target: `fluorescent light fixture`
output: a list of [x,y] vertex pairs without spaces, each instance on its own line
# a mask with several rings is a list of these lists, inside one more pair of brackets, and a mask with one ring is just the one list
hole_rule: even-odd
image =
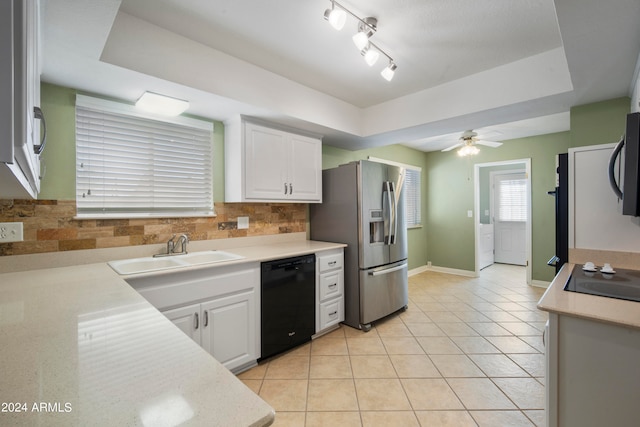
[[346,22],[346,12],[342,9],[335,9],[335,2],[332,1],[332,5],[331,9],[327,9],[324,14],[324,19],[327,20],[331,24],[333,28],[339,31],[343,28]]
[[396,64],[391,61],[390,61],[387,67],[385,68],[381,71],[381,75],[385,80],[390,81],[394,78],[395,71],[397,68]]
[[145,92],[138,100],[135,105],[136,107],[148,112],[168,116],[177,116],[186,111],[190,102],[150,92]]

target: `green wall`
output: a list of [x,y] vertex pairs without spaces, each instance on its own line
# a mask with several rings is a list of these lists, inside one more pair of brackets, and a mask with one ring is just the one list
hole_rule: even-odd
[[408,237],[409,269],[417,268],[426,265],[427,257],[427,231],[425,226],[426,200],[424,196],[424,190],[426,187],[426,153],[400,145],[394,145],[363,150],[355,151],[350,151],[341,149],[334,147],[323,145],[323,169],[329,169],[352,161],[365,159],[370,156],[420,167],[422,168],[421,179],[421,186],[423,193],[421,200],[422,206],[422,218],[423,226],[415,228],[408,229]]
[[[467,217],[467,210],[473,210],[474,186],[473,182],[474,164],[530,158],[532,171],[532,276],[534,280],[550,281],[555,273],[545,262],[555,253],[554,200],[546,193],[555,186],[555,156],[571,147],[609,143],[617,141],[624,131],[625,116],[629,109],[630,100],[627,97],[571,108],[571,131],[507,141],[497,149],[482,147],[480,154],[471,158],[459,158],[455,152],[423,152],[399,145],[388,146],[356,151],[350,151],[323,145],[323,168],[331,168],[350,161],[364,159],[371,156],[422,167],[422,211],[423,227],[409,229],[409,268],[416,268],[431,262],[434,266],[473,271],[475,264],[473,219]],[[75,200],[75,90],[43,83],[41,101],[48,123],[47,148],[43,155],[45,172],[39,199]],[[216,202],[224,202],[224,125],[214,121],[214,198]]]
[[[47,145],[42,157],[44,164],[45,172],[41,184],[41,190],[38,199],[67,200],[75,200],[75,102],[76,90],[45,83],[41,87],[41,107],[47,119]],[[222,123],[214,121],[214,134],[213,138],[214,150],[214,201],[219,202],[224,201],[224,127]]]
[[472,210],[474,193],[473,175],[475,164],[531,158],[532,200],[532,279],[543,281],[551,281],[555,271],[545,264],[555,251],[554,199],[546,193],[555,187],[555,156],[559,153],[566,153],[570,147],[603,144],[617,141],[624,130],[625,116],[629,109],[629,100],[627,97],[571,108],[571,131],[507,141],[497,149],[481,147],[480,154],[471,158],[460,159],[454,152],[427,152],[426,202],[427,260],[436,266],[473,271],[475,266],[474,231],[473,218],[467,218],[467,210]]

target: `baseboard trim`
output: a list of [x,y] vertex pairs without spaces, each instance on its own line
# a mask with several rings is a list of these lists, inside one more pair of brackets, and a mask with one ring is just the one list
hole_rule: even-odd
[[472,271],[442,267],[430,265],[425,265],[409,270],[408,275],[410,277],[414,275],[419,274],[426,271],[430,271],[448,274],[456,275],[475,278],[479,276],[473,271]]
[[551,282],[544,281],[538,280],[532,280],[531,282],[531,286],[543,288],[547,288],[550,286]]
[[425,265],[409,270],[408,272],[408,276],[410,277],[424,272],[429,270],[429,267]]

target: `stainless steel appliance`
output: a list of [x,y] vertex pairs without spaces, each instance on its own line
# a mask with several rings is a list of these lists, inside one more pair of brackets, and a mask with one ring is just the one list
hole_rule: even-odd
[[[611,187],[618,198],[622,200],[622,215],[640,216],[640,112],[627,114],[625,134],[617,145],[612,154],[609,163],[608,174]],[[619,163],[617,159],[621,154],[624,147],[624,151]],[[616,172],[618,172],[620,179],[616,181]],[[615,170],[622,168],[622,170],[617,171]]]
[[372,322],[406,307],[408,303],[408,281],[407,242],[403,188],[405,173],[404,168],[363,160],[323,171],[323,203],[310,206],[311,239],[317,240],[346,243],[344,264],[345,296],[345,324],[368,331]]
[[315,254],[283,259],[261,263],[261,360],[285,351],[310,340],[315,331],[315,306],[316,302],[315,293],[316,286],[315,273]]

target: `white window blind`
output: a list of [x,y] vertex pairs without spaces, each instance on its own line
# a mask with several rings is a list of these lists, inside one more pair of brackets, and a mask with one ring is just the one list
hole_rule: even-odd
[[182,117],[160,119],[140,112],[132,106],[79,95],[76,101],[76,194],[78,217],[123,217],[208,216],[213,215],[213,123]]
[[392,165],[404,168],[405,172],[403,188],[405,195],[406,224],[407,228],[417,227],[421,227],[421,168],[416,166],[406,164],[387,160],[369,156],[368,160]]
[[406,211],[407,227],[415,227],[421,225],[421,184],[420,186],[421,178],[421,171],[418,169],[414,169],[406,168],[405,185],[405,195]]
[[499,200],[498,217],[499,221],[523,222],[527,222],[527,190],[526,192],[527,183],[526,179],[504,179],[498,181]]

